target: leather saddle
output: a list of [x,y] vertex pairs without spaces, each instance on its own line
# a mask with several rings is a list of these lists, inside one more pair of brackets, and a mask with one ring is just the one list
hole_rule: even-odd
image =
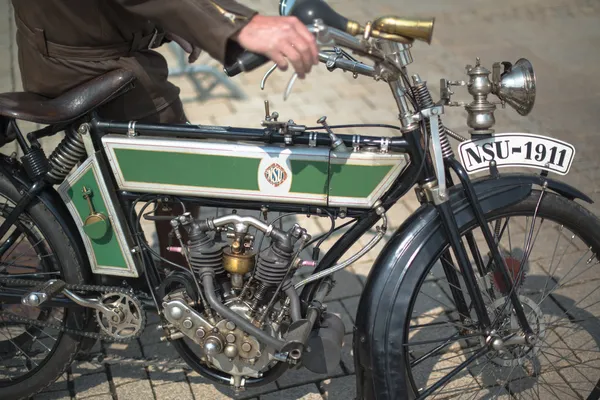
[[104,104],[128,91],[132,88],[135,77],[131,71],[120,69],[111,71],[89,81],[77,86],[55,98],[50,98],[27,92],[13,92],[0,94],[0,116],[41,124],[52,125],[68,123],[74,121]]

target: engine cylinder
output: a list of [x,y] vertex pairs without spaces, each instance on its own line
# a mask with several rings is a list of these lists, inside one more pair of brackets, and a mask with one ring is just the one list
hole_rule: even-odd
[[264,255],[261,255],[256,267],[256,271],[255,278],[265,285],[268,286],[275,286],[279,285],[286,275],[289,264],[291,261],[292,254],[280,249],[276,245],[272,245],[268,250],[266,250]]
[[195,231],[193,228],[189,234],[188,251],[191,265],[195,272],[198,273],[203,269],[208,268],[212,268],[217,275],[226,273],[223,267],[223,249],[226,244],[219,242],[215,242],[214,238],[210,236],[203,231]]

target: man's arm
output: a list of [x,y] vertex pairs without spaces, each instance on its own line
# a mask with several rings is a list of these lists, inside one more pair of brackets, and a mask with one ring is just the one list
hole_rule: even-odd
[[[192,44],[201,48],[222,64],[231,63],[243,50],[239,44],[230,38],[239,32],[257,12],[232,0],[114,0],[127,10],[150,20],[161,26],[165,31],[173,33],[183,38]],[[226,17],[223,12],[229,13],[233,16],[233,20]]]
[[114,0],[127,10],[154,22],[165,30],[181,37],[193,45],[201,48],[222,64],[232,64],[244,49],[264,54],[278,64],[281,69],[286,69],[288,64],[286,59],[290,60],[300,78],[310,71],[311,66],[318,63],[318,52],[314,38],[302,24],[294,17],[276,17],[260,16],[256,11],[231,0]]

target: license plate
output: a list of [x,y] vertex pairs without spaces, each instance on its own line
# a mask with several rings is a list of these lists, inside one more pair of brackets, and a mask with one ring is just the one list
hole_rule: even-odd
[[563,141],[548,137],[526,133],[507,133],[505,134],[497,134],[490,138],[470,140],[460,143],[458,147],[461,162],[468,173],[473,173],[489,169],[489,162],[494,160],[498,168],[505,167],[523,167],[547,170],[565,176],[570,170],[575,154],[575,147]]

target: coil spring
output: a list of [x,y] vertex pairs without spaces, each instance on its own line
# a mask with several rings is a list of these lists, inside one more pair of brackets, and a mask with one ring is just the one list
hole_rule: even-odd
[[48,169],[48,161],[44,153],[43,149],[36,147],[32,146],[27,154],[25,154],[22,158],[23,165],[27,173],[32,179],[36,179],[43,175],[47,173]]
[[58,183],[62,182],[72,169],[85,153],[85,147],[80,134],[75,129],[67,129],[65,132],[65,136],[59,145],[50,156],[49,160],[50,168],[47,176],[51,183]]
[[[413,95],[414,95],[420,108],[425,109],[435,106],[426,82],[416,82],[412,88]],[[443,124],[440,117],[438,115],[439,134],[443,158],[453,157],[453,151],[446,134],[446,129]],[[427,129],[430,130],[430,121],[426,120]]]

